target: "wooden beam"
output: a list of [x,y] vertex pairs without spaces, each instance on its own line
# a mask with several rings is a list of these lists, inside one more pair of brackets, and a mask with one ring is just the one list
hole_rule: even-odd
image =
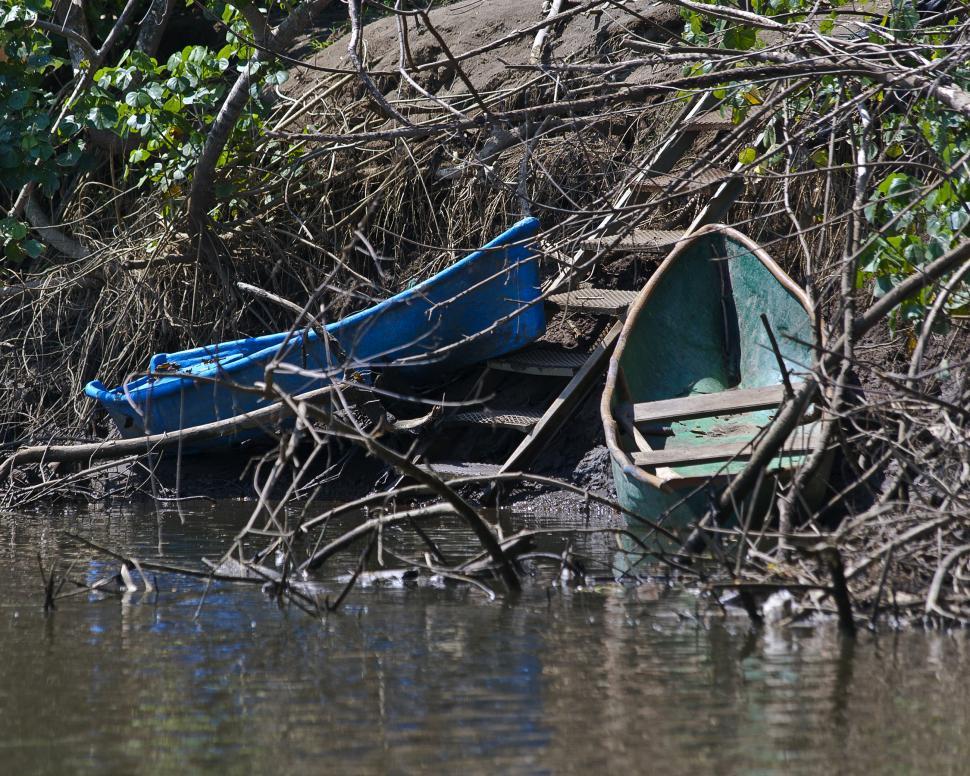
[[636,299],[639,292],[631,290],[604,289],[588,287],[581,288],[552,295],[546,299],[546,306],[561,311],[597,315],[606,315],[615,317],[625,315],[629,307]]
[[774,408],[780,405],[785,396],[785,387],[779,384],[764,387],[723,391],[705,394],[695,394],[691,396],[634,404],[634,424],[661,423],[727,414],[736,414]]
[[[703,443],[699,441],[692,444],[682,443],[647,452],[636,452],[631,455],[635,465],[646,467],[660,467],[687,466],[736,460],[747,460],[754,451],[753,439],[716,443]],[[788,439],[779,452],[777,457],[801,455],[812,453],[819,426],[815,423],[799,429]]]
[[581,245],[591,250],[607,249],[618,252],[627,252],[661,254],[668,253],[680,240],[684,238],[686,233],[681,230],[637,229],[631,231],[628,235],[620,239],[600,239],[584,240]]
[[[608,363],[610,355],[622,329],[622,320],[613,325],[590,355],[586,362],[573,377],[545,412],[542,417],[499,469],[499,473],[517,471],[529,466],[536,456],[555,435],[572,414],[576,407],[586,396]],[[493,485],[483,499],[484,504],[493,503],[498,494],[498,487]]]

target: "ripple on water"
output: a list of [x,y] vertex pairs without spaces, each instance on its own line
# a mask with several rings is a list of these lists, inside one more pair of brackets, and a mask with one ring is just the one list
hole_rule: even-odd
[[[245,520],[252,505],[233,502],[160,514],[148,507],[0,517],[0,741],[6,772],[234,772],[308,770],[371,772],[447,771],[700,773],[961,772],[970,752],[970,656],[964,634],[905,633],[847,641],[828,628],[752,634],[742,622],[713,620],[702,626],[680,614],[694,610],[693,598],[650,589],[553,593],[535,584],[517,603],[493,602],[467,588],[366,588],[352,593],[343,612],[322,622],[276,604],[254,587],[213,584],[198,617],[201,582],[159,574],[158,595],[82,596],[63,601],[52,615],[44,616],[36,553],[76,563],[71,575],[94,580],[115,568],[65,539],[68,530],[144,558],[160,556],[174,563],[197,563],[201,556],[216,557]],[[456,532],[439,536],[446,551],[462,551],[468,538]],[[604,541],[585,550],[606,555],[613,549]],[[528,520],[548,525],[555,515],[528,515]]]

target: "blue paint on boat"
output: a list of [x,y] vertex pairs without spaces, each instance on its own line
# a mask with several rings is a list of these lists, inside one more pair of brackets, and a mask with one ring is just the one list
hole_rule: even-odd
[[[538,260],[529,243],[539,230],[538,220],[526,217],[479,250],[432,277],[380,303],[325,327],[326,333],[341,347],[342,356],[332,352],[331,344],[311,329],[276,333],[152,356],[147,374],[111,390],[95,379],[85,387],[85,394],[101,403],[126,439],[200,425],[250,412],[273,403],[251,388],[257,381],[265,381],[267,367],[273,360],[311,373],[273,371],[272,382],[291,395],[325,387],[334,376],[368,380],[373,370],[388,370],[417,384],[446,372],[521,348],[544,333],[545,317],[540,298]],[[258,429],[219,439],[221,444],[259,435]]]

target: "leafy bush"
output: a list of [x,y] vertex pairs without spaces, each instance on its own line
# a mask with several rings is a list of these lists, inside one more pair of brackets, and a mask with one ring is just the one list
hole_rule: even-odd
[[[852,136],[857,143],[866,143],[867,158],[876,164],[864,216],[870,227],[858,265],[857,283],[860,288],[871,283],[878,297],[966,239],[970,209],[970,126],[964,117],[917,91],[882,89],[869,101],[865,111],[875,119],[873,134],[864,133],[858,110],[841,113],[837,137]],[[919,15],[911,3],[902,3],[879,22],[884,31],[875,28],[867,35],[871,44],[896,45],[894,56],[915,68],[949,56],[949,34],[957,24],[955,17],[939,28],[922,26]],[[754,27],[710,17],[695,9],[684,9],[685,39],[695,46],[748,51],[765,48],[764,33]],[[838,105],[850,96],[844,76],[825,75],[786,98],[786,111],[794,124],[805,126],[819,116],[838,112]],[[718,1],[716,5],[747,10],[788,22],[801,22],[815,5],[801,0],[752,0],[744,4]],[[728,81],[713,93],[738,123],[752,106],[762,102],[761,90],[750,82]],[[773,153],[779,146],[771,124],[760,134],[757,145],[742,149],[738,161],[749,165],[762,156],[762,167],[780,164],[784,155]],[[894,313],[892,325],[906,322],[918,325],[936,296],[929,287]],[[965,90],[970,90],[970,66],[964,62],[947,66],[948,81]],[[947,300],[946,312],[966,312],[970,301],[970,285],[965,283]],[[817,167],[850,166],[830,159],[824,143],[806,149]],[[838,19],[838,1],[828,15],[812,22],[822,34],[831,34]],[[710,60],[686,67],[686,74],[695,75],[712,72]],[[860,92],[876,85],[876,81],[853,74],[854,88]],[[737,68],[750,64],[739,58]]]
[[[186,46],[162,63],[138,50],[121,50],[111,62],[90,75],[91,84],[82,90],[73,88],[92,65],[84,60],[72,80],[65,41],[35,26],[36,20],[52,20],[52,0],[18,0],[0,16],[0,183],[11,203],[24,185],[35,184],[46,197],[56,196],[63,179],[83,165],[95,167],[96,150],[89,141],[88,129],[116,136],[125,152],[121,177],[130,187],[156,190],[165,196],[164,215],[177,217],[183,191],[223,100],[237,73],[247,67],[253,76],[249,104],[237,123],[220,161],[220,168],[233,171],[217,186],[219,196],[227,196],[241,184],[246,164],[240,164],[258,143],[267,107],[258,96],[264,87],[284,81],[287,73],[257,60],[250,41],[254,35],[231,4],[211,3],[226,27],[226,44],[216,51],[201,45]],[[40,254],[42,245],[29,237],[27,226],[17,218],[0,221],[4,265],[11,267]],[[91,27],[106,36],[113,0],[89,4],[89,11],[102,22]]]

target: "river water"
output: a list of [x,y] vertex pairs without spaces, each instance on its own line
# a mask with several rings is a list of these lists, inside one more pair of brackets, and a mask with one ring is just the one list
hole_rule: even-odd
[[251,503],[223,502],[161,513],[149,506],[0,515],[0,770],[4,773],[367,773],[456,772],[597,773],[967,773],[970,769],[970,649],[965,634],[884,633],[846,640],[831,627],[752,633],[742,618],[695,618],[695,597],[649,586],[629,590],[608,585],[581,591],[532,582],[516,602],[494,601],[467,587],[365,588],[351,593],[342,612],[322,620],[279,605],[256,586],[213,584],[200,611],[202,581],[159,573],[157,594],[80,595],[63,600],[46,615],[37,555],[59,558],[61,572],[92,581],[118,568],[68,539],[68,531],[138,556],[186,565],[219,554],[250,513]]

